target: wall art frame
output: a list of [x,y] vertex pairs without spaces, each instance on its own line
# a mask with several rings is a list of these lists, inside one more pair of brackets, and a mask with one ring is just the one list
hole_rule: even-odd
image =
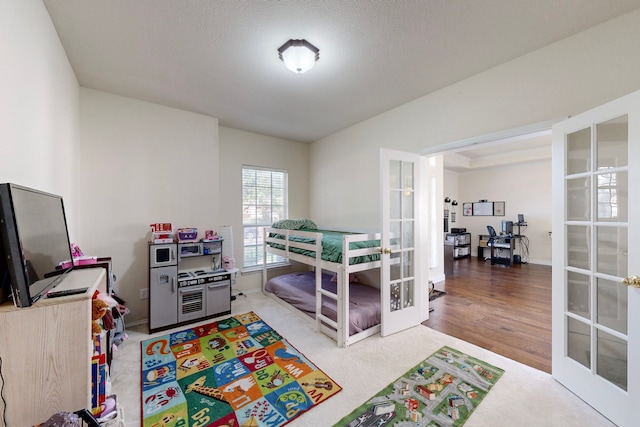
[[465,202],[462,204],[463,208],[463,216],[505,216],[505,201],[493,202],[484,200],[479,202]]

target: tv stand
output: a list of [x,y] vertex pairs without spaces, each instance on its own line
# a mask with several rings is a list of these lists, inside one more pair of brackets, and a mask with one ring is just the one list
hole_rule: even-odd
[[4,384],[0,379],[0,386],[4,386],[5,407],[0,399],[0,413],[5,413],[7,426],[35,425],[45,421],[52,415],[60,411],[73,412],[82,409],[91,409],[92,384],[91,373],[92,344],[91,325],[91,302],[93,293],[97,290],[106,293],[106,274],[104,268],[72,270],[59,287],[65,289],[88,288],[85,293],[55,298],[42,298],[29,308],[16,308],[10,301],[0,305],[0,349],[1,367]]

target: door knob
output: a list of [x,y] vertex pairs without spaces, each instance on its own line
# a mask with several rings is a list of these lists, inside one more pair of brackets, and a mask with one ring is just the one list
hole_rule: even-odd
[[385,254],[390,254],[392,253],[391,249],[387,248],[383,248],[385,249],[382,249],[382,253]]
[[625,286],[632,286],[638,288],[640,288],[640,278],[636,276],[631,276],[623,279],[622,282]]

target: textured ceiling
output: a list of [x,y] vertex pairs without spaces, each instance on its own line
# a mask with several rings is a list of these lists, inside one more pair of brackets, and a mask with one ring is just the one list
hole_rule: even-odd
[[[194,0],[44,0],[77,77],[82,86],[217,117],[224,126],[305,142],[311,142],[424,95],[640,7],[640,0],[403,0],[394,1],[296,0],[266,1]],[[307,74],[297,75],[285,69],[277,54],[277,48],[291,38],[305,38],[320,49],[320,61]]]

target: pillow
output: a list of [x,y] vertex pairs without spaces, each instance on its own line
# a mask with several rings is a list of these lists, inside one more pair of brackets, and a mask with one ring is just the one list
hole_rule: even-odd
[[[350,273],[349,276],[349,283],[359,283],[359,279],[356,273]],[[334,283],[337,283],[337,273],[333,275],[330,281]]]
[[303,219],[286,219],[278,221],[272,224],[273,228],[294,230],[307,229],[313,230],[317,230],[317,226],[312,220],[301,218]]

